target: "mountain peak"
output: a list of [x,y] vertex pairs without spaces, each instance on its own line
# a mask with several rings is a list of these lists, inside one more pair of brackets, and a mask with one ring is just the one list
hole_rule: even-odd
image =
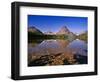
[[67,26],[63,26],[60,28],[67,29]]
[[39,34],[43,34],[40,30],[33,26],[29,27],[28,28],[28,32],[31,32],[38,35]]
[[68,34],[70,32],[68,28],[66,27],[68,26],[65,26],[61,27],[61,29],[56,33],[59,34]]

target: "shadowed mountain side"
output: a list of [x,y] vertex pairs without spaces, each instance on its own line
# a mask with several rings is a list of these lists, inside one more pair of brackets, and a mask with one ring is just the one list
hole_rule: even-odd
[[28,33],[31,33],[35,35],[43,35],[43,33],[35,27],[33,26],[28,28]]

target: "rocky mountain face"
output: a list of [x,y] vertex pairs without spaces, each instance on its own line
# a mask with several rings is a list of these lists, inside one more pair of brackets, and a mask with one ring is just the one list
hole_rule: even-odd
[[34,27],[29,27],[28,30],[28,32],[33,34],[36,35],[43,35],[43,33],[41,31]]
[[76,35],[72,32],[65,26],[61,27],[61,29],[55,34],[60,35],[67,35],[69,40],[72,40],[76,38]]
[[67,34],[66,35],[70,33],[69,29],[65,26],[61,27],[61,29],[55,34],[61,34],[59,35],[63,34]]

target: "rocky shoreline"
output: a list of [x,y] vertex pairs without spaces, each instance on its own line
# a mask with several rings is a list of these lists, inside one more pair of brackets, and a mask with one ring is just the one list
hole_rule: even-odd
[[28,64],[29,68],[31,66],[47,66],[60,65],[72,65],[76,64],[74,65],[79,64],[87,64],[87,56],[83,56],[79,54],[75,54],[69,53],[65,54],[67,53],[58,53],[58,54],[44,55],[45,56],[41,55],[43,56],[39,55],[38,56],[36,55],[30,55],[29,59],[28,60]]

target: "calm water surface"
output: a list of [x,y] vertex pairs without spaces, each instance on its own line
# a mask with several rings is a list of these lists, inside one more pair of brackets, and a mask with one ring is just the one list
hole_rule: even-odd
[[[72,41],[64,40],[45,40],[33,41],[33,42],[28,44],[28,66],[36,66],[51,65],[63,65],[78,64],[87,64],[87,51],[88,53],[87,47],[87,43],[84,41],[77,39]],[[52,61],[51,62],[51,63],[48,62]]]

